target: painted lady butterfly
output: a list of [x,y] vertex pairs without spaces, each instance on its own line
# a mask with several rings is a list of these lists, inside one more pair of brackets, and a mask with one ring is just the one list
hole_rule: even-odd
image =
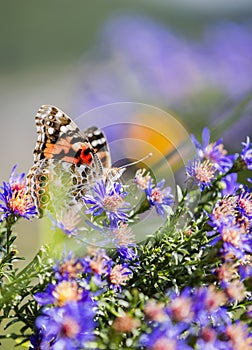
[[115,181],[123,174],[124,168],[111,168],[111,159],[107,141],[102,131],[96,127],[90,127],[82,133],[75,123],[63,112],[56,107],[47,105],[43,105],[39,109],[35,118],[36,122],[38,139],[34,151],[34,164],[27,175],[28,191],[38,209],[41,217],[44,211],[50,204],[50,202],[59,202],[59,207],[68,206],[77,203],[81,197],[91,189],[97,181],[103,179],[106,181]]

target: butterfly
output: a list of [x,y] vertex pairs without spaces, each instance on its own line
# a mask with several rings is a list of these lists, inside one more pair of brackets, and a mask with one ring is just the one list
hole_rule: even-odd
[[110,152],[107,140],[102,130],[94,126],[90,127],[83,132],[78,127],[66,114],[56,107],[48,105],[44,105],[39,108],[35,118],[37,130],[37,140],[34,152],[34,164],[31,168],[27,176],[28,193],[31,197],[41,217],[52,201],[59,203],[59,207],[69,206],[78,203],[83,195],[89,191],[99,181],[103,179],[108,182],[115,181],[120,178],[125,169],[112,167]]

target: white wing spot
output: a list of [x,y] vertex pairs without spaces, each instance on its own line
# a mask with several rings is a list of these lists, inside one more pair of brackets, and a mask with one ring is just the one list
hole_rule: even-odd
[[64,133],[66,133],[68,130],[69,129],[65,126],[61,126],[60,130]]
[[50,127],[49,129],[48,127],[48,132],[51,136],[54,132],[54,128]]
[[97,146],[99,142],[97,140],[93,140],[91,144],[92,144],[93,147],[96,147]]
[[105,144],[106,143],[106,139],[105,138],[101,138],[100,140],[99,138],[99,144]]
[[95,130],[93,134],[97,136],[101,134],[101,132],[98,128],[97,130]]
[[57,118],[59,118],[63,116],[63,113],[59,111],[55,114],[56,119]]

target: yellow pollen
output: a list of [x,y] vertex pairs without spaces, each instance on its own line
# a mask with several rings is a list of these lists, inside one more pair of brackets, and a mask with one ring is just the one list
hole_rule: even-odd
[[77,301],[81,299],[81,293],[82,291],[80,287],[79,289],[77,283],[73,282],[66,281],[64,280],[56,286],[56,287],[52,294],[55,299],[55,304],[58,306],[62,306],[66,304],[67,302],[72,301]]
[[203,163],[199,163],[195,168],[195,173],[196,179],[200,181],[200,182],[204,182],[206,183],[208,182],[214,178],[215,169],[213,165],[208,161],[204,161]]
[[10,209],[14,212],[14,211],[18,211],[20,214],[24,214],[27,209],[29,202],[29,197],[24,193],[23,189],[22,189],[18,191],[14,191],[13,194],[12,198],[8,201],[8,205]]
[[177,348],[176,341],[171,339],[168,339],[164,337],[160,337],[155,343],[152,348],[154,350],[176,350]]
[[240,242],[240,239],[241,231],[237,229],[227,228],[226,227],[223,231],[222,236],[223,240],[232,244],[236,247],[238,247]]
[[171,308],[173,316],[173,317],[176,321],[180,321],[189,320],[192,318],[191,305],[191,301],[190,301],[187,299],[182,297],[178,297],[172,301],[171,304]]

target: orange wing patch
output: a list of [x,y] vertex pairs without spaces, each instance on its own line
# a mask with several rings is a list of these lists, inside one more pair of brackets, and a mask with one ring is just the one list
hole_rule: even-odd
[[69,153],[72,147],[71,143],[66,139],[62,139],[58,142],[54,144],[50,142],[47,142],[46,145],[44,152],[44,154],[45,158],[50,159],[54,157],[56,155],[63,154],[61,153],[67,154]]

